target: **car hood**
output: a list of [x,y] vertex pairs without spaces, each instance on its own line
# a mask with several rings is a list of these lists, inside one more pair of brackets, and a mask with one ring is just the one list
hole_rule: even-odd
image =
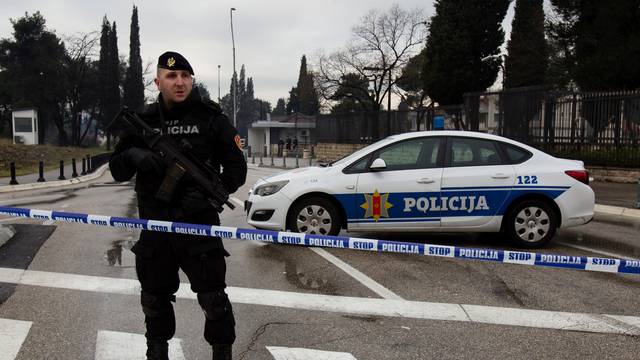
[[259,183],[273,182],[277,181],[288,180],[296,180],[301,178],[318,176],[324,174],[326,174],[334,170],[333,168],[329,167],[305,167],[303,168],[299,168],[288,171],[267,177],[260,178]]

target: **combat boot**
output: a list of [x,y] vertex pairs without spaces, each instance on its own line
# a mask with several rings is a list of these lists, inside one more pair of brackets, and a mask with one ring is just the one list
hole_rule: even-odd
[[232,345],[230,344],[213,344],[212,347],[212,360],[232,360]]
[[167,341],[158,339],[147,339],[147,353],[146,351],[147,360],[169,360],[168,353],[168,345]]

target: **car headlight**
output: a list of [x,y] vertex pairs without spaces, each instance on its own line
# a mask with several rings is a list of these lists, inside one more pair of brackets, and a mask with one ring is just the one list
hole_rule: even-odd
[[290,180],[282,180],[284,181],[279,181],[267,183],[259,186],[255,188],[254,194],[258,195],[259,196],[266,196],[271,195],[277,192],[283,188],[289,181]]

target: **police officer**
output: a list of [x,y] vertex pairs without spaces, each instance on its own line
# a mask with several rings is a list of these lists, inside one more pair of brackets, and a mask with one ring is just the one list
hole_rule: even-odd
[[[148,359],[168,359],[168,342],[175,334],[175,317],[172,304],[179,286],[178,270],[182,269],[187,276],[205,315],[204,338],[212,345],[213,359],[231,359],[231,347],[235,339],[235,322],[231,304],[225,291],[226,251],[220,238],[215,238],[192,235],[142,231],[140,239],[132,249],[136,256],[136,272],[141,285],[141,304],[145,317]],[[160,93],[156,102],[147,106],[139,115],[150,126],[172,137],[177,144],[181,144],[183,151],[209,165],[218,173],[224,188],[232,194],[245,182],[247,169],[238,134],[216,103],[201,98],[196,89],[192,89],[194,72],[188,61],[177,52],[165,52],[158,58],[156,84]],[[186,178],[181,181],[170,202],[159,200],[155,196],[164,176],[165,167],[159,155],[150,150],[138,137],[123,137],[119,142],[110,160],[110,169],[115,181],[128,181],[136,174],[136,191],[140,218],[219,225],[219,216],[200,190]]]

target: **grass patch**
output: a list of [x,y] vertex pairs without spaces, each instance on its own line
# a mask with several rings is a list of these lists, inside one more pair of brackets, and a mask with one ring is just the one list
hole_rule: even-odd
[[0,177],[10,177],[10,163],[15,162],[17,176],[34,173],[38,172],[38,163],[43,160],[45,171],[59,168],[59,161],[64,160],[66,164],[70,164],[72,159],[76,159],[78,170],[80,173],[82,164],[82,158],[88,154],[93,156],[102,153],[106,152],[106,148],[102,147],[81,148],[77,147],[64,147],[49,145],[31,145],[13,144],[11,139],[0,138]]

